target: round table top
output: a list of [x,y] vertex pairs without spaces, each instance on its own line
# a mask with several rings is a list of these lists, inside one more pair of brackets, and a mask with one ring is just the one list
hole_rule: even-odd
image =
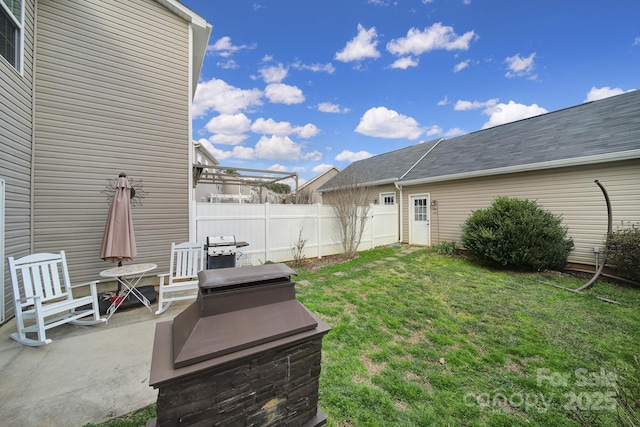
[[113,277],[128,276],[142,274],[149,271],[153,270],[157,268],[157,264],[149,263],[144,263],[140,264],[132,264],[124,265],[119,267],[115,267],[100,272],[99,275],[103,277]]

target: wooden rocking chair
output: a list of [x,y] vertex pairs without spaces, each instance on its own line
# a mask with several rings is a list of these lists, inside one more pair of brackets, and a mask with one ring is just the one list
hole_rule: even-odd
[[[64,250],[58,254],[42,253],[29,255],[16,260],[12,257],[8,257],[8,262],[13,288],[17,332],[10,335],[11,338],[22,344],[30,346],[38,346],[51,343],[51,339],[46,338],[46,330],[67,323],[82,325],[90,325],[100,323],[106,323],[106,319],[100,318],[96,281],[74,285],[71,285]],[[71,290],[83,286],[89,286],[90,295],[74,298]],[[37,339],[28,338],[26,333],[37,333]],[[92,320],[77,320],[91,315]],[[33,321],[33,324],[26,325],[24,320]]]
[[169,273],[161,274],[157,275],[160,279],[158,294],[158,309],[155,314],[160,314],[167,310],[173,301],[185,300],[193,298],[197,295],[198,283],[198,272],[204,270],[204,243],[186,242],[178,244],[174,242],[171,246],[171,252],[170,269]]

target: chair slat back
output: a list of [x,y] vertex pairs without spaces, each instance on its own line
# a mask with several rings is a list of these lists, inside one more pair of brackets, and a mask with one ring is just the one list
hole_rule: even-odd
[[41,297],[43,302],[64,297],[69,297],[69,285],[65,254],[63,250],[59,254],[43,253],[29,255],[16,260],[10,257],[8,259],[14,294],[14,298],[31,298],[35,296]]
[[185,242],[178,244],[172,243],[171,254],[171,263],[170,267],[171,275],[171,279],[175,280],[179,280],[197,277],[199,271],[204,269],[204,243]]

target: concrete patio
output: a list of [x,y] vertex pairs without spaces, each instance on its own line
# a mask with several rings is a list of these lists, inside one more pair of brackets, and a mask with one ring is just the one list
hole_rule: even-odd
[[[158,392],[148,384],[156,323],[172,319],[195,300],[175,302],[163,315],[157,316],[143,306],[117,311],[106,325],[86,326],[64,325],[49,330],[47,336],[53,339],[53,343],[39,347],[27,347],[16,342],[8,336],[15,331],[15,321],[11,320],[0,328],[0,414],[3,425],[48,426],[81,426],[87,423],[99,423],[144,407],[156,401]],[[156,304],[152,302],[152,310],[156,310]]]

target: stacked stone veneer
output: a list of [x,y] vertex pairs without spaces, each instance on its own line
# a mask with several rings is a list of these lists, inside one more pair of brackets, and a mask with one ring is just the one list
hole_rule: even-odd
[[151,368],[150,385],[158,389],[157,418],[148,422],[147,427],[184,425],[197,426],[292,426],[312,427],[324,424],[327,420],[318,406],[318,399],[322,338],[330,329],[326,323],[316,317],[295,299],[295,284],[290,278],[296,272],[283,264],[266,265],[199,271],[199,291],[196,301],[171,321],[157,323]]
[[277,348],[169,381],[159,386],[156,426],[194,425],[199,426],[299,426],[324,424],[324,417],[318,409],[318,393],[321,358],[322,336],[313,339]]

